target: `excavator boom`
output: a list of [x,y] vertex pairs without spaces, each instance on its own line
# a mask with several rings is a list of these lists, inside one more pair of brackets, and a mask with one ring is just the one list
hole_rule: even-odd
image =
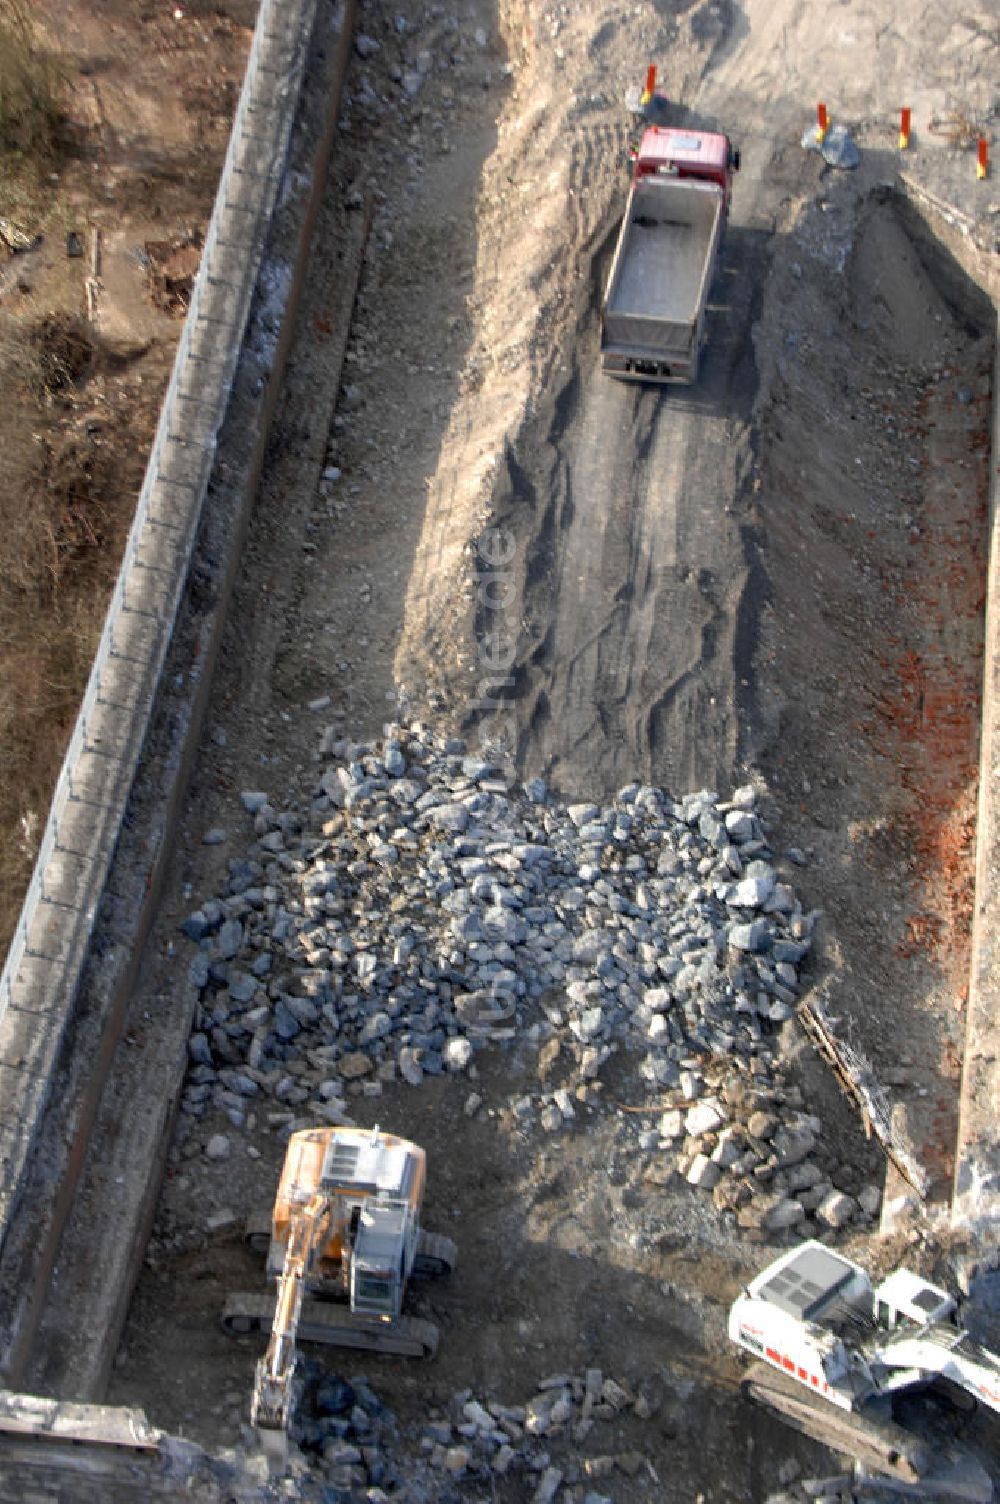
[[[943,1378],[995,1412],[1000,1410],[1000,1361],[997,1356],[973,1340],[968,1333],[959,1328],[934,1325],[886,1343],[878,1352],[879,1360],[894,1373],[920,1376],[903,1380],[908,1383]],[[891,1380],[886,1388],[896,1387]]]
[[326,1234],[330,1218],[329,1197],[316,1192],[293,1219],[284,1264],[279,1277],[271,1334],[266,1354],[258,1363],[251,1412],[252,1425],[260,1429],[286,1431],[289,1416],[297,1337],[306,1279],[314,1251]]

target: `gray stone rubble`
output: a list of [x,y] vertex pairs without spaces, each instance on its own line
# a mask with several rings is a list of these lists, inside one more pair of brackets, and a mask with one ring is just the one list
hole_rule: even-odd
[[315,1474],[318,1466],[338,1499],[394,1500],[398,1504],[441,1504],[444,1500],[483,1496],[476,1486],[494,1488],[501,1478],[530,1504],[611,1504],[615,1478],[646,1482],[651,1492],[660,1481],[649,1459],[635,1441],[659,1407],[658,1399],[590,1367],[582,1374],[554,1374],[542,1379],[525,1403],[508,1404],[463,1389],[442,1409],[431,1409],[424,1425],[406,1433],[365,1378],[340,1379],[315,1362],[302,1364],[304,1381],[292,1425],[291,1480]]
[[[861,1468],[821,1477],[799,1477],[799,1468],[794,1459],[788,1459],[779,1470],[779,1479],[785,1486],[767,1496],[765,1504],[806,1504],[810,1501],[825,1501],[829,1504],[894,1504],[903,1494],[903,1489],[864,1473]],[[904,1496],[917,1497],[912,1491]]]
[[[792,1229],[798,1235],[869,1223],[878,1213],[878,1190],[865,1188],[859,1200],[832,1183],[820,1124],[785,1076],[775,1050],[777,1032],[793,1013],[816,915],[805,912],[768,842],[753,787],[740,788],[728,802],[705,790],[676,801],[659,789],[629,784],[607,805],[561,803],[538,778],[522,787],[462,743],[415,726],[390,726],[379,745],[323,739],[314,796],[307,808],[278,810],[262,790],[241,795],[253,836],[243,853],[230,857],[227,889],[189,915],[182,929],[197,948],[187,972],[200,997],[182,1106],[190,1120],[221,1113],[235,1131],[253,1118],[274,1128],[350,1121],[353,1101],[445,1073],[477,1080],[476,1053],[515,1040],[560,1053],[573,1067],[569,1084],[498,1105],[465,1087],[467,1113],[507,1106],[524,1133],[564,1134],[602,1103],[601,1070],[612,1055],[632,1066],[637,1096],[660,1108],[635,1125],[653,1179],[681,1176],[752,1236]],[[209,1158],[227,1157],[226,1133],[211,1133],[203,1146]]]

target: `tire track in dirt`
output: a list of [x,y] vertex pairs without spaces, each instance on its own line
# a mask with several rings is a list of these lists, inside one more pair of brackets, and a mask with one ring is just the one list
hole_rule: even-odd
[[578,362],[539,421],[521,436],[522,471],[515,470],[503,521],[516,532],[524,554],[522,614],[528,629],[514,672],[522,765],[545,772],[561,786],[595,795],[637,776],[675,788],[729,785],[739,753],[735,629],[749,569],[734,498],[742,493],[748,468],[750,419],[755,379],[749,332],[767,255],[764,233],[734,230],[717,273],[701,382],[697,388],[659,388],[614,382],[599,371],[596,310],[612,240],[610,233],[591,265],[589,310],[582,323]]
[[[551,500],[534,535],[526,539],[525,611],[536,641],[517,667],[523,762],[576,781],[579,787],[607,788],[636,774],[680,784],[690,777],[713,780],[719,768],[714,752],[702,756],[698,744],[700,680],[716,658],[722,627],[719,602],[713,598],[714,572],[701,567],[691,534],[700,534],[702,518],[689,519],[681,510],[693,473],[699,473],[699,444],[687,413],[669,406],[669,396],[592,377],[575,377],[563,390],[546,443],[551,453]],[[731,679],[731,653],[721,672]],[[696,730],[690,738],[682,728],[684,722]]]

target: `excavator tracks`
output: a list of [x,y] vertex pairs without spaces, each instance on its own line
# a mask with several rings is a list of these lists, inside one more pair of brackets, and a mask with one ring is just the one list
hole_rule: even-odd
[[[298,1329],[298,1340],[363,1350],[380,1354],[430,1359],[436,1354],[439,1340],[438,1328],[433,1322],[412,1317],[401,1317],[391,1322],[362,1318],[342,1304],[304,1299]],[[222,1315],[222,1328],[232,1336],[270,1331],[275,1309],[274,1297],[268,1295],[236,1294],[228,1299]]]
[[905,1428],[874,1413],[843,1411],[765,1363],[754,1363],[740,1384],[744,1395],[781,1418],[785,1423],[834,1450],[854,1458],[860,1468],[896,1481],[898,1494],[925,1499],[963,1501],[967,1504],[991,1504],[993,1492],[990,1480],[975,1458],[952,1447],[931,1446]]
[[248,1215],[244,1228],[244,1242],[251,1252],[262,1257],[267,1257],[269,1250],[272,1232],[272,1221],[270,1207],[256,1209]]
[[457,1264],[458,1252],[456,1244],[445,1236],[421,1231],[417,1243],[412,1273],[415,1278],[435,1278],[450,1274]]
[[760,1405],[774,1412],[794,1428],[832,1448],[855,1457],[865,1466],[874,1468],[907,1482],[916,1483],[930,1470],[931,1458],[927,1448],[916,1438],[892,1423],[841,1410],[766,1364],[758,1363],[750,1368],[741,1385],[743,1393]]

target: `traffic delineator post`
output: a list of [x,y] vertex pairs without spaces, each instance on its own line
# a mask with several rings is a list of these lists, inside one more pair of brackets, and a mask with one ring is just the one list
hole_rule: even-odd
[[825,139],[829,126],[829,119],[826,104],[820,102],[817,106],[817,117],[816,140],[821,143]]
[[656,81],[656,64],[649,64],[647,71],[645,86],[640,101],[644,105],[650,102],[654,94]]
[[899,150],[906,150],[909,146],[911,127],[911,107],[903,107],[901,110],[901,119],[899,137]]
[[980,136],[978,139],[978,150],[976,176],[979,181],[986,179],[988,175],[988,142],[986,137]]

